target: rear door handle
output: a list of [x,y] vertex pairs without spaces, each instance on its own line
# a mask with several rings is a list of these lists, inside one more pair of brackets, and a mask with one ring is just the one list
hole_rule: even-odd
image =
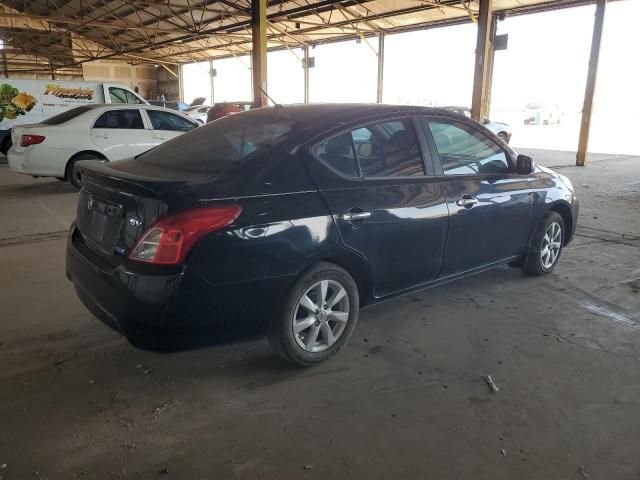
[[347,221],[353,221],[364,220],[370,217],[371,216],[371,212],[352,212],[354,213],[348,213],[342,214],[338,217],[342,220]]
[[166,140],[166,137],[164,136],[154,136],[155,139],[162,140]]
[[108,139],[110,137],[106,134],[97,133],[93,135],[95,135],[95,137],[104,139]]
[[466,194],[456,201],[456,205],[467,208],[471,208],[474,205],[478,203],[478,199],[470,195]]

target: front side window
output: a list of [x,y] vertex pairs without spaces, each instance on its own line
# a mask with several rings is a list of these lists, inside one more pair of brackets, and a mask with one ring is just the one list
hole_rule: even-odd
[[354,130],[352,136],[355,147],[360,168],[363,177],[392,177],[425,176],[424,165],[417,137],[411,119],[407,118],[376,123]]
[[156,110],[147,110],[153,129],[156,130],[173,131],[186,132],[194,129],[196,125],[185,119],[177,115],[162,111]]
[[127,95],[125,90],[120,88],[110,87],[109,86],[109,91],[110,99],[111,103],[128,103],[127,100]]
[[105,112],[97,119],[92,128],[123,129],[144,129],[144,125],[139,110],[118,109]]
[[132,104],[143,104],[143,101],[133,93],[127,90],[126,91],[127,103]]
[[509,162],[505,153],[497,144],[480,132],[461,122],[441,119],[429,119],[428,125],[432,133],[445,175],[494,174],[505,173],[509,172]]

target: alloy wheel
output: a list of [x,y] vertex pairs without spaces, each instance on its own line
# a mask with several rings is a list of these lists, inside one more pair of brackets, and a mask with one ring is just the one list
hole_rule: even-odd
[[562,228],[559,223],[554,222],[549,225],[542,240],[542,247],[540,253],[540,257],[542,265],[545,269],[550,269],[555,263],[559,256],[562,242]]
[[349,300],[346,289],[338,282],[333,280],[321,280],[310,287],[298,300],[292,319],[292,326],[295,342],[304,350],[310,352],[321,352],[331,347],[342,335],[348,322],[350,309]]

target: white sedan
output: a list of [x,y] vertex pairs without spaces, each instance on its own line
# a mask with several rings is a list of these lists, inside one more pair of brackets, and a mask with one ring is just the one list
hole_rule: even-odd
[[38,124],[16,126],[12,130],[13,145],[8,154],[8,159],[11,170],[36,177],[55,177],[61,180],[67,180],[77,188],[80,188],[80,179],[75,167],[77,161],[90,159],[104,161],[113,161],[125,159],[142,153],[166,141],[176,137],[199,126],[197,122],[173,110],[147,105],[110,104],[106,105],[93,104],[75,108],[50,118]]
[[197,106],[193,106],[186,109],[182,111],[182,113],[195,120],[202,124],[207,123],[207,112],[213,107],[206,105],[199,105]]

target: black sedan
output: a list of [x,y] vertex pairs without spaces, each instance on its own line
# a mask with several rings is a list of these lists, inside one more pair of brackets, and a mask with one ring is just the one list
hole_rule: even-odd
[[373,105],[301,105],[259,109],[228,116],[179,137],[133,159],[111,163],[83,162],[80,166],[82,181],[76,219],[70,231],[67,249],[67,274],[87,308],[104,322],[121,332],[137,347],[161,351],[181,349],[217,342],[267,336],[275,349],[295,364],[312,365],[328,359],[346,344],[356,325],[359,308],[402,293],[433,286],[508,263],[532,275],[551,273],[575,231],[579,205],[569,179],[535,164],[530,157],[518,155],[487,129],[461,115],[443,110],[416,107]]

